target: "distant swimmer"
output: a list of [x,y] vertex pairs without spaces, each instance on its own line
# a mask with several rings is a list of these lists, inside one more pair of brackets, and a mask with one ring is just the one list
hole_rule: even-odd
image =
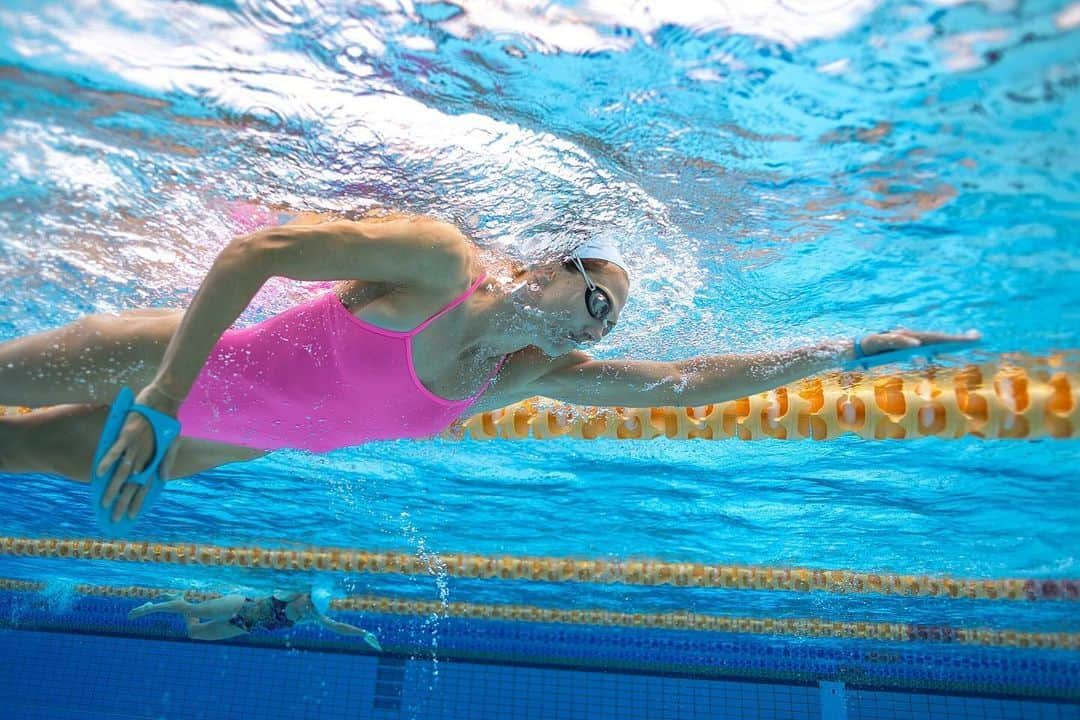
[[309,593],[276,591],[270,596],[254,599],[239,595],[229,595],[202,602],[190,602],[179,597],[160,602],[148,602],[130,611],[127,618],[135,619],[154,613],[175,613],[185,617],[189,639],[218,640],[240,636],[256,630],[273,631],[288,628],[301,623],[316,623],[339,634],[362,637],[366,643],[376,650],[382,649],[375,636],[364,629],[329,618],[329,595],[326,590],[316,589]]
[[[122,533],[159,494],[165,481],[284,448],[321,452],[376,440],[431,437],[464,416],[505,406],[538,395],[576,404],[631,407],[708,405],[760,392],[838,367],[900,361],[913,352],[929,354],[945,345],[967,347],[979,336],[897,330],[872,333],[857,339],[836,339],[785,351],[700,356],[682,360],[594,359],[584,350],[615,328],[631,291],[630,271],[613,238],[602,233],[524,266],[482,253],[456,226],[425,217],[396,215],[358,220],[325,219],[308,215],[296,221],[238,236],[218,255],[187,310],[146,309],[86,317],[67,326],[0,344],[0,404],[45,408],[25,415],[0,417],[0,472],[52,473],[90,484],[95,509],[105,528]],[[334,289],[249,327],[230,328],[264,283],[276,275],[305,281],[340,280]]]

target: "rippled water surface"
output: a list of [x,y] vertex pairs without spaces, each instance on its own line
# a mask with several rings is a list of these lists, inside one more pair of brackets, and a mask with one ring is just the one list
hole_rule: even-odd
[[[228,208],[236,201],[348,213],[386,205],[453,220],[483,245],[526,257],[584,230],[605,229],[619,236],[637,278],[632,302],[599,354],[666,358],[782,347],[896,325],[985,332],[984,355],[1080,348],[1080,142],[1080,6],[1061,1],[667,3],[483,1],[459,3],[182,2],[5,0],[0,16],[0,339],[55,326],[97,310],[184,305],[224,242],[243,228]],[[1077,577],[1079,495],[1077,442],[869,442],[847,439],[829,443],[387,443],[318,456],[284,453],[177,484],[138,528],[140,538],[228,543],[314,543],[403,550],[620,557],[845,568],[985,577]],[[1052,602],[1022,613],[987,606],[694,593],[684,590],[511,588],[459,582],[450,588],[453,598],[662,609],[944,621],[1079,631],[1076,614]],[[93,536],[85,490],[53,478],[8,478],[0,489],[7,535]],[[112,582],[270,585],[271,578],[206,570],[174,578],[170,569],[5,562],[5,573]],[[279,309],[308,291],[276,283],[257,300],[253,316]],[[427,582],[361,578],[345,589],[436,592]]]

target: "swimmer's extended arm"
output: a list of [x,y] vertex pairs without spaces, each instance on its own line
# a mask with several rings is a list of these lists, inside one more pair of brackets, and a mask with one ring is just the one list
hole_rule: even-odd
[[325,627],[339,634],[351,636],[360,636],[372,647],[377,650],[382,649],[375,636],[371,633],[363,629],[350,624],[334,620],[320,613],[316,613],[316,618],[319,623]]
[[836,368],[843,360],[854,359],[853,341],[843,340],[789,350],[742,355],[707,355],[676,361],[655,361],[624,359],[597,360],[580,351],[559,358],[552,368],[528,386],[529,393],[580,405],[638,407],[667,406],[697,406],[726,401],[769,390],[800,379]]
[[[836,340],[790,350],[740,355],[710,355],[669,362],[619,359],[598,361],[579,351],[552,360],[537,373],[535,380],[525,382],[524,396],[539,395],[580,405],[638,407],[665,406],[700,406],[739,398],[773,389],[813,375],[837,369],[843,362],[855,359],[853,340]],[[870,356],[895,350],[933,344],[974,342],[979,336],[895,330],[866,336],[860,340],[864,354]]]

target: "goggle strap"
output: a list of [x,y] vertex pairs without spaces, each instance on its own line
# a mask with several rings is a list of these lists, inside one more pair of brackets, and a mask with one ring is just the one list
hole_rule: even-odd
[[593,290],[597,288],[587,273],[580,258],[576,255],[572,255],[572,259],[579,271],[580,271],[586,282],[588,289]]

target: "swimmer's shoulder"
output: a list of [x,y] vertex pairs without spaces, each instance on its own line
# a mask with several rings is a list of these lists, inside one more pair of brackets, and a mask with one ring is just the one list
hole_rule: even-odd
[[[372,254],[365,249],[364,253],[372,262],[364,268],[382,266],[387,270],[385,278],[376,277],[343,281],[354,285],[384,285],[425,294],[434,293],[438,296],[467,287],[484,271],[476,245],[457,225],[430,216],[393,212],[339,215],[335,214],[303,212],[282,218],[277,235],[287,243],[306,246],[314,240],[322,243],[318,256],[337,256],[339,268],[352,265],[350,245],[360,243],[367,248],[380,248]],[[305,251],[297,250],[298,256]]]
[[448,293],[456,295],[469,286],[481,275],[485,273],[484,265],[475,243],[455,224],[428,216],[396,214],[389,218],[383,216],[362,218],[351,222],[358,222],[371,234],[391,233],[413,239],[412,248],[416,254],[411,257],[403,257],[401,261],[413,264],[417,269],[417,275],[414,280],[414,290],[430,292],[440,297]]

